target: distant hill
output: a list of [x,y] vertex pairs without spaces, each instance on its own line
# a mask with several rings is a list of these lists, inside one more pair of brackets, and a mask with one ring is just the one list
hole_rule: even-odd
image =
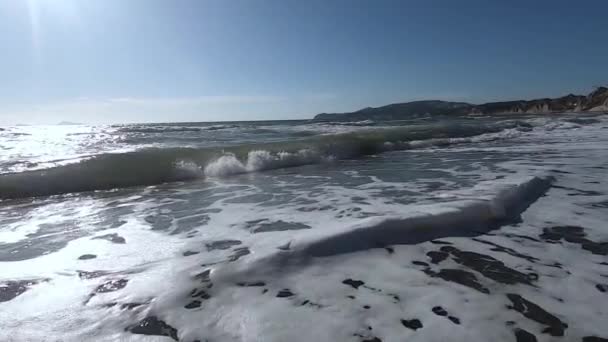
[[62,121],[57,124],[58,125],[83,125],[80,123],[73,122],[67,121]]
[[334,121],[391,120],[408,119],[426,116],[445,115],[484,115],[525,113],[536,114],[590,112],[608,112],[608,87],[599,87],[587,96],[570,94],[562,97],[487,103],[478,105],[468,103],[431,100],[392,104],[375,108],[368,107],[354,112],[340,113],[322,113],[315,116],[313,120],[322,121]]

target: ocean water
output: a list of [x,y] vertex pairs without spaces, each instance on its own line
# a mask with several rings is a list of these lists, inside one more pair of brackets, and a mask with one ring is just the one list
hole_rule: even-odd
[[392,122],[325,123],[306,121],[203,123],[172,123],[95,126],[18,126],[0,128],[0,341],[501,341],[594,341],[592,337],[608,338],[608,257],[608,115],[565,115],[431,118]]

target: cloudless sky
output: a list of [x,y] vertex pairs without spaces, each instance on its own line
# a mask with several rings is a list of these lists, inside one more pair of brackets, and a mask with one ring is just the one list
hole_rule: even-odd
[[0,124],[29,123],[54,123],[64,120],[90,123],[243,120],[309,118],[320,112],[340,112],[404,101],[424,99],[462,100],[477,103],[489,101],[564,95],[571,92],[586,94],[595,86],[608,83],[608,0],[567,1],[563,0],[419,0],[372,1],[365,0],[0,0]]

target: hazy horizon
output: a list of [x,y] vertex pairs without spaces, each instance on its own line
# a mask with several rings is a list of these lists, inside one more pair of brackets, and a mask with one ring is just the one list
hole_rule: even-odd
[[4,51],[0,59],[0,125],[19,124],[55,124],[62,121],[89,123],[238,121],[251,120],[308,119],[321,112],[343,112],[415,100],[442,100],[474,103],[561,96],[569,93],[586,94],[608,81],[608,70],[605,66],[608,47],[601,43],[608,32],[603,15],[608,9],[608,3],[593,0],[574,7],[567,1],[512,2],[503,4],[474,0],[456,3],[445,1],[374,1],[309,1],[191,1],[169,2],[153,0],[117,1],[33,0],[23,1],[9,0],[0,3],[0,42]]

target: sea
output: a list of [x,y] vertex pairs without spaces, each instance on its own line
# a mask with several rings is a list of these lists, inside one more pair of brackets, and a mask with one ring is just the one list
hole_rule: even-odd
[[0,126],[0,341],[318,341],[382,342],[389,341],[607,341],[608,326],[608,114],[582,114],[422,117],[399,121],[319,122],[312,120],[98,125]]

